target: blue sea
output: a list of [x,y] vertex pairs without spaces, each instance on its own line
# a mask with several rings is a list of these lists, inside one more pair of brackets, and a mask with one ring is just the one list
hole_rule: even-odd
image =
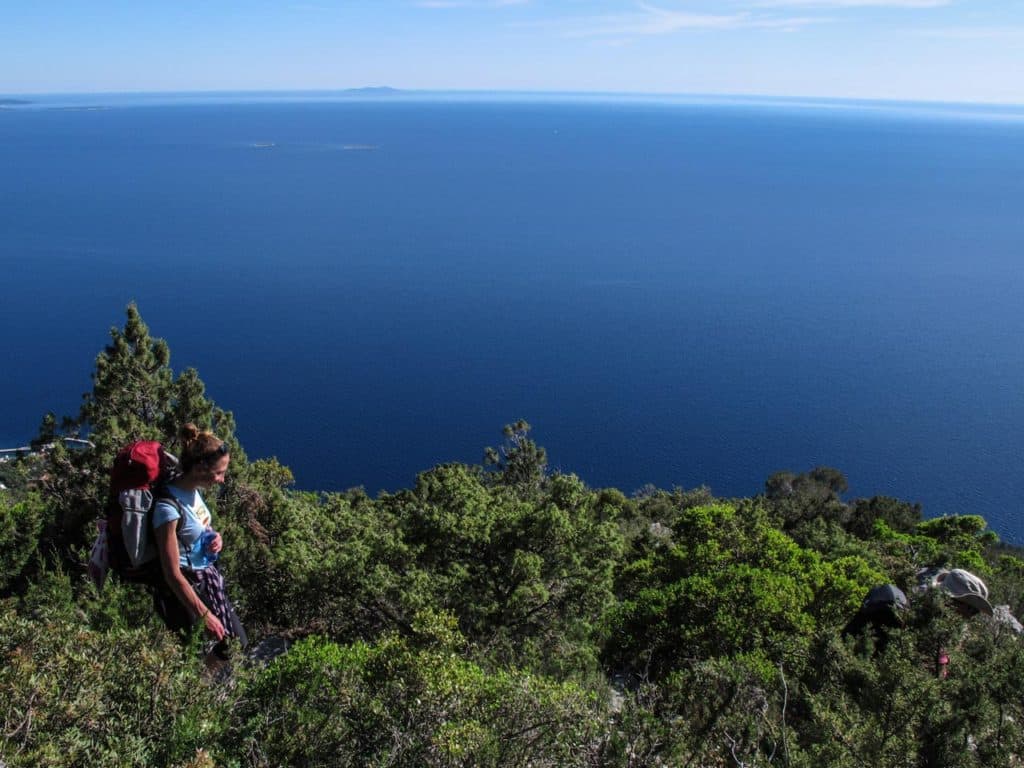
[[76,413],[97,353],[134,299],[154,334],[169,341],[176,371],[194,365],[218,404],[233,411],[249,457],[276,456],[294,470],[299,488],[393,490],[414,484],[416,473],[445,461],[478,462],[508,422],[525,417],[557,470],[576,473],[593,486],[709,486],[718,495],[754,495],[772,472],[833,465],[848,475],[851,497],[884,494],[922,503],[926,514],[979,513],[1007,540],[1024,543],[1024,108],[866,102],[507,94],[347,94],[46,95],[0,109],[0,325],[3,329],[0,439],[14,446],[32,437],[44,412]]

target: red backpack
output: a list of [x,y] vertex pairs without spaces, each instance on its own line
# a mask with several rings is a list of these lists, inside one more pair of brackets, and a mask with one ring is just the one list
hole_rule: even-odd
[[123,447],[116,456],[111,472],[110,496],[106,512],[107,555],[110,568],[126,579],[135,581],[144,580],[152,573],[152,565],[156,560],[156,551],[151,534],[151,511],[156,498],[174,498],[159,491],[178,475],[178,460],[157,441],[137,441]]

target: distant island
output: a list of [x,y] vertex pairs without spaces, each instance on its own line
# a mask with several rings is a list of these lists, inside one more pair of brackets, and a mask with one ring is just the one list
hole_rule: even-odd
[[32,103],[31,101],[19,99],[9,98],[0,98],[0,106],[19,106],[28,105]]

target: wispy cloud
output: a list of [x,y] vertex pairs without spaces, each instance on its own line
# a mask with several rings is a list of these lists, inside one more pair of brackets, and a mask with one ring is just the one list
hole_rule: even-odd
[[952,0],[758,0],[751,5],[758,8],[816,8],[823,9],[874,8],[895,8],[922,9],[942,7],[952,5]]
[[595,16],[577,20],[566,33],[570,37],[639,36],[666,34],[685,29],[727,29],[739,27],[748,19],[748,14],[743,13],[727,15],[703,14],[684,12],[664,12],[646,8],[642,13]]
[[[927,9],[951,5],[955,0],[729,0],[727,9],[716,11],[688,10],[656,4],[650,0],[632,0],[626,9],[618,13],[570,15],[519,21],[513,27],[545,29],[569,38],[592,38],[606,45],[622,46],[631,44],[639,38],[689,31],[722,31],[758,29],[794,32],[811,26],[839,22],[843,10],[862,8]],[[530,4],[532,0],[413,0],[414,6],[431,9],[488,8]],[[587,3],[579,3],[577,7],[585,8]],[[667,4],[673,0],[660,0]]]
[[1024,25],[1008,25],[1006,26],[968,26],[941,28],[922,29],[917,32],[919,36],[955,40],[1019,40],[1024,42]]
[[555,21],[526,23],[530,26],[542,26],[560,30],[564,36],[574,38],[593,38],[600,39],[607,44],[624,45],[639,37],[665,35],[681,31],[756,29],[796,30],[809,25],[828,22],[832,19],[818,16],[781,16],[744,10],[740,10],[733,13],[702,13],[670,9],[644,2],[638,2],[634,4],[636,10],[628,13],[585,16]]
[[416,0],[413,5],[420,8],[431,9],[476,8],[498,8],[512,6],[525,5],[529,4],[532,0]]

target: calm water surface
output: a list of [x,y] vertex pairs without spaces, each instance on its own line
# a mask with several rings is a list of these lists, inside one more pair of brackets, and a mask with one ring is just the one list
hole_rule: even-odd
[[1024,543],[1024,342],[1024,111],[819,102],[448,97],[389,99],[205,97],[50,97],[0,112],[0,255],[4,368],[0,438],[17,443],[33,434],[43,412],[74,413],[109,327],[122,323],[124,304],[135,299],[153,332],[170,342],[175,369],[195,365],[217,403],[235,412],[244,446],[252,457],[275,455],[294,469],[300,487],[329,490],[364,485],[371,492],[408,486],[417,472],[444,460],[477,461],[509,420],[527,418],[556,468],[577,473],[594,486],[709,486],[719,495],[755,494],[772,471],[832,465],[848,474],[852,496],[886,494],[923,503],[926,514],[980,513],[1006,538]]

